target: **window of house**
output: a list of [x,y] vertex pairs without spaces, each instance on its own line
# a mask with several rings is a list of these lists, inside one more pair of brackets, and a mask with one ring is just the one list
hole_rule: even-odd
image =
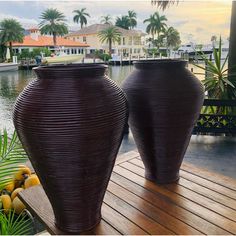
[[123,37],[123,45],[125,45],[125,37]]
[[83,42],[86,42],[86,36],[83,36]]

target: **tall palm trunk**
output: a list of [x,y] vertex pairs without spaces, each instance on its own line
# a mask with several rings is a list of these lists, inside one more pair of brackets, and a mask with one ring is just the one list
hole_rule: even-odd
[[13,56],[12,44],[11,40],[9,43],[10,54],[11,60]]
[[113,54],[112,53],[112,40],[110,38],[108,42],[109,46],[109,55]]
[[[229,57],[228,61],[229,75],[233,73],[236,73],[236,67],[235,69],[236,63],[236,1],[232,1],[231,19],[230,31],[229,46]],[[236,80],[236,76],[234,76],[229,79],[233,79]],[[232,69],[233,65],[235,67]]]
[[56,34],[57,33],[53,32],[53,40],[54,48],[56,48],[57,44]]
[[157,31],[157,47],[159,51],[160,45],[160,40],[159,42],[160,33],[161,32]]

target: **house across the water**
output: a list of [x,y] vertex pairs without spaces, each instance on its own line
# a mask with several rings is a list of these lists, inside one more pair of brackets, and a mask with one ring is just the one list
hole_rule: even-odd
[[[145,54],[144,50],[144,44],[141,39],[145,35],[142,31],[136,30],[128,30],[118,27],[116,27],[121,34],[119,42],[112,43],[112,53],[119,56],[128,57],[130,56],[135,57],[141,56]],[[75,32],[69,34],[65,37],[76,42],[82,42],[91,45],[87,49],[87,55],[94,54],[96,50],[103,52],[108,52],[108,42],[101,42],[98,35],[99,32],[109,27],[109,24],[94,24],[83,28]]]
[[[25,50],[29,51],[33,51],[34,48],[47,48],[53,52],[55,50],[53,42],[53,37],[48,35],[47,36],[43,35],[41,35],[39,29],[35,28],[26,31],[28,35],[25,35],[22,43],[13,43],[13,49],[15,53],[20,53]],[[69,55],[74,54],[85,54],[85,49],[90,46],[88,44],[83,42],[70,40],[63,37],[57,37],[57,46],[59,50]]]

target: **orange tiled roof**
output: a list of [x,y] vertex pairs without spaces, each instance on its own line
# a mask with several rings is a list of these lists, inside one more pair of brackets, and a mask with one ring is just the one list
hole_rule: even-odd
[[[24,37],[23,43],[13,43],[13,46],[18,47],[23,46],[34,47],[38,47],[53,46],[53,38],[48,36],[38,36],[38,40],[36,40],[32,39],[30,35],[28,35]],[[61,46],[76,47],[88,47],[89,45],[84,43],[76,42],[72,40],[66,39],[61,37],[57,37],[57,46]]]

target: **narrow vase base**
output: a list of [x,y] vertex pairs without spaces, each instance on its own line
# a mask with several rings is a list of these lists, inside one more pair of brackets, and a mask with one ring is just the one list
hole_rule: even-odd
[[79,229],[67,228],[62,227],[57,224],[57,222],[55,222],[56,227],[60,230],[67,233],[72,234],[78,235],[79,234],[94,234],[91,232],[100,222],[102,217],[101,216],[97,219],[96,223],[89,227],[83,227],[83,229]]
[[179,173],[175,174],[176,175],[170,174],[171,175],[161,176],[157,177],[153,175],[145,173],[145,178],[148,180],[157,184],[168,184],[173,183],[179,180],[180,176],[179,178]]

